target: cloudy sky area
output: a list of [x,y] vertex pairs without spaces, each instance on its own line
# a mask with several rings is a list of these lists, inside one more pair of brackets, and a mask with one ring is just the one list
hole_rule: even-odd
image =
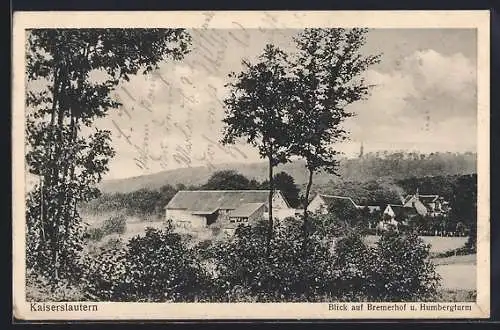
[[[248,145],[238,145],[234,148],[224,148],[217,143],[221,136],[224,112],[221,101],[226,93],[224,86],[229,72],[241,70],[241,59],[255,59],[267,43],[271,42],[288,51],[293,51],[292,37],[299,30],[189,30],[193,38],[192,51],[183,61],[162,63],[157,73],[147,76],[136,76],[118,89],[116,95],[125,105],[118,111],[112,111],[108,117],[98,122],[98,127],[111,129],[113,136],[113,143],[117,153],[111,164],[107,179],[129,177],[182,167],[231,162],[252,162],[259,161],[256,151]],[[367,82],[377,84],[368,100],[352,105],[350,109],[358,115],[344,124],[351,133],[351,141],[337,147],[348,157],[359,153],[360,142],[364,143],[365,151],[390,150],[414,150],[422,152],[445,151],[476,151],[477,102],[476,97],[476,30],[404,29],[377,29],[369,32],[367,43],[363,49],[365,53],[382,53],[382,62],[371,68],[366,74]]]

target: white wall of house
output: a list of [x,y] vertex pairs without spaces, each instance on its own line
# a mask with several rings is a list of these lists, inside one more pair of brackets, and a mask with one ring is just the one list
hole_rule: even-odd
[[318,213],[324,214],[328,213],[328,211],[326,205],[324,201],[321,197],[320,195],[316,195],[311,201],[308,206],[308,209],[307,207],[308,212],[313,213],[320,212]]
[[288,217],[295,217],[295,209],[291,208],[280,208],[282,209],[277,208],[273,208],[273,217],[275,217],[279,219],[284,219]]
[[386,215],[390,216],[392,218],[396,217],[395,216],[395,214],[390,205],[387,205],[387,206],[384,211],[383,214]]
[[171,209],[166,209],[166,220],[172,220],[173,225],[182,226],[189,226],[194,229],[201,228],[206,228],[206,219],[204,216],[194,215],[190,212],[185,210]]
[[273,197],[273,211],[276,209],[292,209],[290,208],[289,208],[281,193],[275,193]]
[[376,228],[379,230],[387,230],[391,227],[397,228],[398,227],[398,223],[396,220],[392,219],[388,220],[382,220],[378,223]]
[[[294,208],[289,207],[286,202],[281,193],[275,193],[273,197],[273,218],[276,218],[281,220],[286,218],[289,217],[295,217],[295,215],[296,209]],[[263,214],[264,219],[269,219],[269,215],[267,211],[266,210]]]

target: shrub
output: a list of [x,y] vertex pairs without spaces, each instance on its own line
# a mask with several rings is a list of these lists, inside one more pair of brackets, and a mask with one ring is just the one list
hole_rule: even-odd
[[369,295],[373,300],[382,301],[415,301],[431,299],[436,295],[440,279],[433,264],[429,259],[429,254],[430,246],[428,245],[414,233],[400,233],[392,231],[388,231],[382,235],[373,252],[374,257],[370,267],[371,271],[370,291]]
[[125,233],[126,229],[126,220],[124,215],[117,215],[109,218],[105,220],[103,224],[102,229],[105,235],[113,234],[114,233],[121,234]]
[[193,301],[206,299],[204,293],[209,283],[208,278],[194,254],[182,240],[180,235],[173,233],[170,225],[164,231],[147,227],[145,236],[137,236],[131,239],[124,249],[114,248],[103,250],[97,257],[87,260],[88,270],[85,277],[86,291],[89,296],[96,300],[109,301],[146,301],[150,302],[181,301]]
[[27,267],[26,282],[26,301],[31,302],[45,302],[80,301],[84,300],[84,295],[81,286],[71,282],[65,279],[61,279],[57,282],[51,281],[42,275],[36,274]]
[[353,301],[366,300],[370,292],[370,288],[374,285],[372,277],[372,269],[374,257],[373,250],[367,247],[360,232],[354,230],[349,232],[343,237],[337,240],[335,247],[335,251],[333,261],[333,265],[335,277],[334,284],[331,289],[331,294],[340,300],[349,301]]
[[256,301],[261,302],[284,301],[311,301],[328,292],[333,273],[329,262],[331,258],[327,247],[316,239],[304,240],[301,225],[298,221],[287,221],[276,230],[271,241],[270,250],[267,251],[266,239],[269,228],[267,222],[261,222],[254,226],[240,226],[231,240],[215,243],[212,249],[211,257],[215,265],[215,284],[219,289],[216,293],[218,301]]
[[123,248],[123,241],[119,238],[110,237],[109,239],[104,242],[101,246],[102,249],[118,249]]
[[468,255],[476,253],[475,249],[466,243],[464,246],[454,249],[448,250],[443,252],[437,253],[434,254],[433,257],[438,258],[443,258],[453,256]]
[[[290,220],[283,223],[276,231],[272,238],[270,251],[266,252],[266,239],[268,232],[267,222],[263,222],[254,227],[240,226],[232,239],[212,244],[204,249],[204,255],[214,266],[214,282],[218,290],[213,292],[217,301],[293,302],[298,301],[408,301],[431,299],[435,296],[439,279],[429,258],[429,248],[414,234],[408,233],[388,232],[382,237],[374,248],[368,247],[364,241],[361,230],[334,227],[326,228],[323,222],[312,222],[318,230],[311,232],[305,240],[302,225],[297,221]],[[326,233],[341,233],[339,237],[330,236]],[[332,248],[332,240],[336,241]]]
[[101,228],[89,227],[91,228],[87,228],[85,233],[84,236],[85,238],[90,240],[93,241],[101,241],[104,236],[105,236],[105,232]]

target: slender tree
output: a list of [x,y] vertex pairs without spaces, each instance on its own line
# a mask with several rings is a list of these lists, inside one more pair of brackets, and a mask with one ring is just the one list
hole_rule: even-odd
[[[96,118],[107,116],[108,110],[118,108],[121,103],[111,97],[111,93],[123,80],[128,81],[130,75],[152,72],[165,58],[181,59],[188,50],[189,35],[180,29],[36,29],[28,32],[27,57],[27,78],[30,87],[26,96],[27,116],[27,133],[28,150],[26,156],[29,171],[40,177],[44,187],[38,186],[27,196],[27,257],[28,265],[54,280],[75,272],[82,238],[82,222],[77,209],[78,204],[96,197],[99,193],[96,185],[108,168],[108,161],[115,154],[110,144],[110,130],[91,129]],[[83,135],[85,127],[93,133]],[[95,79],[93,73],[101,78]]]
[[338,28],[334,29],[306,29],[294,39],[298,50],[293,61],[292,69],[294,80],[294,91],[293,106],[290,111],[292,119],[290,133],[293,141],[291,145],[292,154],[303,157],[306,161],[306,166],[309,173],[304,200],[304,228],[307,227],[307,210],[314,172],[324,170],[335,175],[338,164],[336,157],[338,153],[334,147],[334,143],[347,139],[348,135],[346,130],[342,126],[343,120],[355,115],[347,110],[347,106],[366,97],[371,86],[366,83],[362,77],[362,73],[370,66],[380,61],[380,55],[373,55],[363,56],[360,51],[366,40],[366,29],[352,29],[348,30]]
[[231,73],[229,78],[233,81],[226,85],[229,89],[229,95],[225,100],[226,109],[224,121],[225,125],[222,141],[223,144],[231,144],[240,138],[244,138],[249,143],[257,148],[261,157],[267,159],[269,164],[269,222],[270,226],[269,243],[273,232],[272,198],[274,193],[273,174],[273,168],[279,164],[289,161],[289,151],[288,147],[290,143],[287,131],[289,120],[288,113],[290,98],[291,79],[289,79],[286,54],[276,46],[268,44],[258,59],[257,63],[253,64],[243,60],[243,70],[237,74]]

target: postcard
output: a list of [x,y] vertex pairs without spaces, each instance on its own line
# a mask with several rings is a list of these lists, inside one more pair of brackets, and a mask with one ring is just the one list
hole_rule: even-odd
[[18,320],[35,321],[70,320],[251,320],[368,319],[483,319],[490,315],[489,163],[489,11],[272,11],[58,12],[15,12],[13,23],[13,227],[13,315]]

